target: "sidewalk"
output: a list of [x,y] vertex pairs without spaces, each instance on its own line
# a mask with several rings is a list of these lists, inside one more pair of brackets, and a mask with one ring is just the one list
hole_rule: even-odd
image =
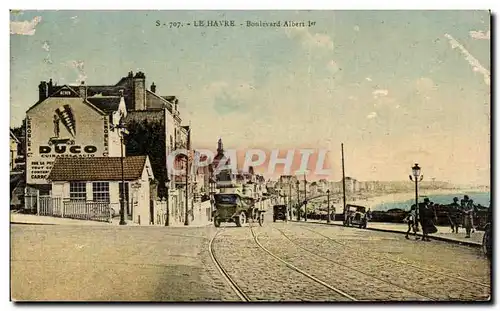
[[[13,224],[38,225],[66,225],[89,226],[119,226],[120,218],[113,218],[111,223],[107,222],[93,221],[65,218],[45,216],[40,216],[29,214],[10,213],[10,223]],[[182,223],[172,223],[170,227],[204,227],[210,225],[211,223],[204,222],[200,221],[191,222],[189,226],[186,226]],[[133,224],[131,220],[127,221],[127,226],[143,226],[163,227],[159,225],[153,225],[143,224],[141,225],[134,223]]]
[[[439,240],[459,244],[475,247],[481,247],[484,233],[483,231],[476,231],[471,234],[471,238],[465,238],[465,229],[459,227],[459,233],[452,233],[450,227],[444,226],[436,226],[439,232],[429,235],[432,239]],[[386,232],[405,234],[407,230],[407,224],[401,223],[395,223],[369,222],[366,229],[360,229],[356,227],[352,229],[363,230],[368,230]],[[311,223],[327,225],[326,221],[308,220],[307,223]],[[342,221],[332,221],[330,225],[339,226],[343,226]],[[421,236],[421,231],[416,235]],[[303,219],[299,222],[304,223]]]

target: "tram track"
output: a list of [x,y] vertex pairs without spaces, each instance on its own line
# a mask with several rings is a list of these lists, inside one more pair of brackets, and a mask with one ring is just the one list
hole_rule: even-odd
[[213,244],[216,238],[224,229],[219,229],[214,235],[210,241],[208,247],[210,256],[215,265],[217,269],[221,275],[241,301],[248,302],[251,300],[238,285],[224,268],[216,256],[213,248]]
[[279,232],[289,241],[301,249],[315,256],[324,260],[345,268],[349,270],[357,272],[369,277],[391,285],[415,294],[433,302],[435,299],[424,294],[417,292],[412,289],[394,283],[364,272],[359,269],[353,268],[338,261],[336,261],[314,252],[309,249],[304,247],[298,243],[295,242],[287,235],[281,230],[277,228],[273,228]]
[[352,301],[358,301],[357,299],[350,295],[342,291],[315,277],[287,261],[286,261],[269,250],[260,243],[257,236],[254,231],[252,226],[250,226],[250,229],[254,238],[254,240],[259,247],[271,256],[284,264],[289,268],[303,275],[317,283],[318,283],[344,297]]
[[[247,251],[253,254],[249,257],[232,248],[223,247],[227,237],[220,237],[221,233],[225,231],[223,228],[218,230],[210,240],[208,246],[209,255],[221,276],[237,296],[239,301],[247,302],[262,301],[348,301],[358,301],[355,298],[320,280],[280,258],[265,248],[258,239],[251,224],[248,224],[252,239],[246,239],[255,247],[247,247]],[[244,260],[263,264],[257,268]],[[236,253],[241,257],[237,260],[227,258]],[[223,252],[224,256],[217,255]],[[256,275],[255,279],[250,279]]]
[[386,257],[387,256],[374,256],[374,255],[356,247],[353,247],[345,243],[341,242],[315,230],[309,228],[303,225],[299,225],[300,227],[305,229],[316,234],[325,238],[329,241],[338,245],[349,248],[356,251],[361,253],[365,256],[371,258],[375,260],[383,260],[392,262],[401,265],[413,268],[417,270],[435,275],[440,275],[444,277],[453,279],[470,284],[473,284],[481,287],[488,288],[492,287],[488,284],[487,284],[464,278],[459,276],[446,273],[419,266],[414,264]]

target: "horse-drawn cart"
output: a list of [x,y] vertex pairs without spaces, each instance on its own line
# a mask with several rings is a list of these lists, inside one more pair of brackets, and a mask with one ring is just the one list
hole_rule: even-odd
[[215,210],[213,216],[215,227],[220,227],[222,222],[234,222],[236,226],[240,227],[249,222],[258,222],[261,227],[264,221],[264,211],[260,210],[255,204],[255,199],[251,197],[245,196],[238,193],[220,193],[214,195],[215,203]]

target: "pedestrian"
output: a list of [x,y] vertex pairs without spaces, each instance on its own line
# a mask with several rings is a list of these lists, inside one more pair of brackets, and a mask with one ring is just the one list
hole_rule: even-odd
[[413,231],[416,240],[417,239],[418,239],[416,235],[418,230],[418,226],[416,220],[416,206],[414,205],[412,205],[410,210],[405,220],[407,222],[408,226],[408,230],[407,230],[405,238],[408,239],[409,239],[409,234],[412,229]]
[[460,206],[458,202],[458,197],[454,197],[453,199],[453,203],[449,204],[448,207],[448,211],[447,211],[450,224],[452,231],[452,233],[458,233],[460,214]]
[[424,203],[419,205],[419,213],[420,221],[422,228],[422,241],[431,241],[428,235],[437,232],[437,228],[435,226],[433,221],[437,221],[436,213],[434,209],[431,205],[429,198],[425,198]]
[[473,218],[473,206],[472,202],[467,195],[464,195],[462,210],[463,208],[463,220],[464,226],[466,230],[466,234],[465,238],[470,238],[470,235],[473,223],[472,216]]

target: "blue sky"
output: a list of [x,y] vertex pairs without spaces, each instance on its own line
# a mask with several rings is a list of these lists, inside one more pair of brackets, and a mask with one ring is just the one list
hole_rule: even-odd
[[[339,177],[340,141],[345,143],[347,173],[360,179],[400,180],[406,178],[414,161],[419,162],[428,176],[443,180],[489,184],[490,172],[490,141],[489,134],[490,86],[487,80],[490,68],[489,12],[480,11],[144,11],[25,11],[20,14],[11,14],[11,124],[19,125],[25,112],[38,98],[38,82],[51,78],[59,84],[73,84],[84,78],[87,84],[114,84],[131,69],[145,71],[148,85],[154,81],[160,94],[178,96],[183,120],[192,124],[194,145],[213,148],[219,136],[228,147],[296,148],[307,147],[330,149],[335,180]],[[155,26],[156,20],[190,22],[209,19],[234,19],[238,24],[251,21],[315,21],[316,25],[309,28],[192,28],[171,29]],[[19,28],[19,22],[32,20],[38,16],[42,18],[31,35],[12,34],[13,25]],[[83,62],[83,72],[75,69],[74,62]]]

